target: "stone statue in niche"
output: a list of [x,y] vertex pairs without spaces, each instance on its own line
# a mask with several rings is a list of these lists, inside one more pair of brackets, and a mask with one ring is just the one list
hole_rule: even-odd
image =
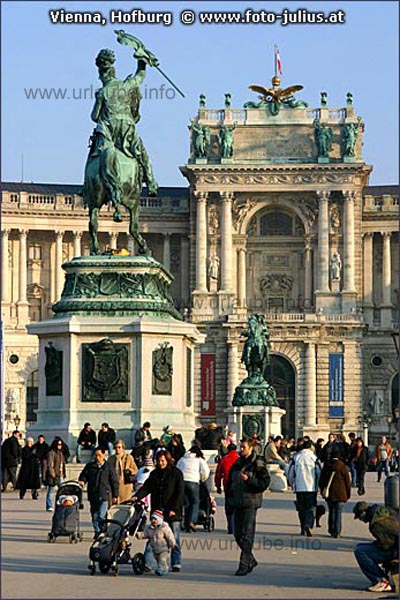
[[212,280],[218,280],[219,274],[220,265],[220,261],[219,257],[215,254],[213,254],[213,255],[209,257],[208,264],[208,275],[211,281]]
[[380,416],[383,414],[384,404],[384,399],[382,393],[379,391],[375,390],[371,395],[369,401],[369,405],[371,409],[371,414],[375,416]]
[[48,342],[48,344],[45,348],[46,361],[45,366],[46,388],[46,396],[62,396],[62,378],[63,356],[63,352],[58,350],[54,347],[52,342]]
[[172,385],[173,363],[173,347],[167,342],[159,344],[159,347],[154,350],[152,354],[152,395],[172,395]]
[[331,207],[330,214],[330,222],[331,230],[337,230],[339,229],[341,225],[340,212],[339,207],[338,205],[334,203]]
[[332,255],[330,263],[331,275],[332,282],[333,281],[340,281],[341,275],[341,266],[342,268],[341,258],[339,252],[334,252]]
[[219,230],[219,219],[218,212],[217,208],[215,204],[211,204],[209,207],[208,212],[208,219],[209,231],[210,235],[212,235],[216,234]]

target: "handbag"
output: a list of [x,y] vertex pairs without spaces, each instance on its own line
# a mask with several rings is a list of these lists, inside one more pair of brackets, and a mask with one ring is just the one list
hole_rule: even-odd
[[332,471],[328,482],[324,489],[322,490],[321,494],[322,496],[325,500],[328,499],[331,485],[334,477],[335,475],[335,471]]
[[135,481],[135,475],[131,473],[132,472],[128,469],[126,469],[123,471],[123,475],[124,483],[125,485],[129,484],[133,484]]

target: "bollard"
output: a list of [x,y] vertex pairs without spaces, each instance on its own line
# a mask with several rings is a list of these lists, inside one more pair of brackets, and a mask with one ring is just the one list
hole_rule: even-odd
[[394,475],[386,478],[384,485],[384,494],[385,506],[392,508],[398,511],[399,509],[399,473]]

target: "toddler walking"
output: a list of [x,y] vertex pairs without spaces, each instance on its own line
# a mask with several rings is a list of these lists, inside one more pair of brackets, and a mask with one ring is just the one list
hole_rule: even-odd
[[151,515],[150,520],[150,524],[145,527],[143,532],[137,532],[136,537],[140,539],[148,539],[155,558],[157,562],[157,568],[155,572],[158,576],[163,576],[167,574],[169,565],[168,562],[169,550],[174,548],[176,544],[174,535],[169,525],[164,521],[163,512],[160,510],[155,510]]

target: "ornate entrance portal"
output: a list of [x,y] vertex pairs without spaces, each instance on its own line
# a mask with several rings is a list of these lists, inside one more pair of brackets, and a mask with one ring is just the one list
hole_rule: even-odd
[[270,363],[266,369],[265,374],[266,380],[275,388],[280,408],[284,409],[286,413],[282,418],[282,435],[287,438],[295,436],[295,373],[293,368],[289,361],[280,355],[270,354]]

